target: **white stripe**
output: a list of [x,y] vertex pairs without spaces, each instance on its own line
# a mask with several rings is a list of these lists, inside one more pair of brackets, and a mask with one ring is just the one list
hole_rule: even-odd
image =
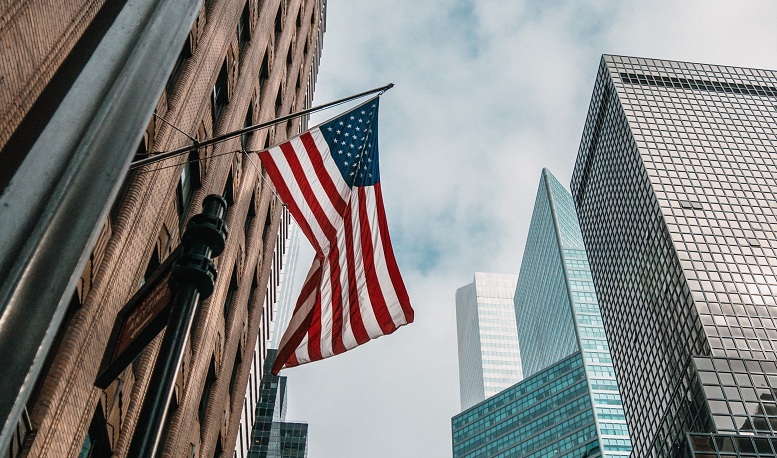
[[[296,137],[289,142],[292,146],[299,161],[304,174],[315,196],[316,200],[322,209],[326,218],[335,230],[342,224],[342,218],[329,197],[315,170],[314,166],[310,158],[310,154],[306,151],[305,147],[300,137]],[[328,154],[328,151],[322,151],[322,154]],[[328,254],[328,245],[324,253]],[[339,171],[335,171],[338,177],[340,176]],[[318,227],[318,223],[314,221],[311,225],[316,224]],[[327,169],[327,173],[331,174],[331,170]]]
[[351,322],[350,296],[349,291],[350,285],[348,273],[349,270],[348,265],[347,249],[345,229],[344,223],[338,231],[339,264],[341,268],[340,273],[339,280],[341,287],[342,313],[341,336],[345,349],[355,348],[358,344],[355,338]]
[[318,245],[325,253],[329,249],[328,245],[329,243],[325,236],[304,196],[300,187],[295,185],[297,181],[280,147],[275,147],[268,150],[283,180],[287,185],[293,200],[299,208],[304,219],[310,227]]
[[320,287],[321,306],[321,324],[320,351],[323,358],[333,356],[331,335],[332,337],[333,312],[332,305],[331,270],[331,265],[327,257],[324,260],[322,276]]
[[372,232],[374,248],[374,260],[375,268],[380,287],[393,322],[397,327],[407,323],[404,312],[402,308],[393,283],[390,276],[382,241],[383,234],[381,232],[378,218],[376,193],[373,187],[365,187],[367,212],[369,215]]
[[[294,312],[280,343],[279,348],[282,349],[288,345],[291,337],[297,329],[301,327],[307,314],[311,311],[315,303],[315,298],[317,289],[313,289],[310,295],[305,298],[299,309]],[[313,263],[309,271],[303,284],[303,290],[318,268],[320,268],[319,260],[314,258]],[[304,355],[307,356],[307,350],[305,345],[305,351]],[[295,352],[296,354],[300,347],[298,347]]]
[[299,365],[312,361],[309,355],[307,346],[308,340],[308,336],[309,335],[305,334],[301,341],[299,346],[294,352],[297,359]]
[[321,155],[323,163],[329,176],[331,177],[338,192],[345,202],[349,201],[351,190],[350,188],[343,178],[341,173],[330,153],[329,147],[318,127],[310,132],[316,146]]
[[351,213],[353,229],[354,261],[354,268],[356,279],[356,288],[358,295],[359,308],[361,313],[362,320],[368,335],[372,339],[376,338],[384,334],[376,318],[370,299],[367,285],[361,246],[361,232],[359,216],[359,209],[358,192],[352,193],[352,202]]

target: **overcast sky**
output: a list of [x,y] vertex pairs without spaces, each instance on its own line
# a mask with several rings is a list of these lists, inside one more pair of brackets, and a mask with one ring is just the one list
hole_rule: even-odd
[[[323,52],[314,105],[393,82],[397,85],[382,97],[380,119],[381,180],[394,248],[416,313],[415,323],[337,357],[284,371],[289,380],[289,420],[308,421],[310,458],[417,457],[451,457],[450,418],[460,411],[459,402],[454,296],[456,289],[472,281],[474,271],[518,273],[541,169],[547,166],[564,185],[569,183],[600,58],[605,53],[760,68],[777,69],[777,1],[558,1],[328,0]],[[300,257],[298,269],[306,273],[310,265],[310,251]],[[330,111],[312,121],[319,122],[338,113]]]

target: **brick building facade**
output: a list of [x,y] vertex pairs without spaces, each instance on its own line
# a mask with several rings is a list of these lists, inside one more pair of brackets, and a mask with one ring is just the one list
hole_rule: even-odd
[[[268,291],[278,232],[289,218],[266,178],[256,155],[243,153],[276,144],[306,128],[306,119],[297,119],[211,146],[195,153],[129,171],[77,285],[70,305],[30,397],[15,436],[3,457],[29,457],[126,456],[160,340],[156,339],[104,392],[93,385],[117,313],[153,270],[178,245],[187,217],[199,212],[204,195],[221,193],[230,205],[226,218],[230,230],[226,250],[215,260],[220,273],[212,297],[201,303],[186,349],[164,435],[163,457],[232,456],[238,430],[244,393],[257,337],[268,330],[263,308]],[[311,103],[322,44],[326,0],[205,0],[202,5],[137,151],[139,155],[168,150],[307,108]],[[0,28],[0,41],[13,44],[0,52],[3,76],[0,81],[0,145],[6,155],[14,153],[6,147],[52,76],[66,60],[69,52],[104,6],[102,1],[74,0],[53,7],[42,1],[12,2],[0,7],[4,22]]]

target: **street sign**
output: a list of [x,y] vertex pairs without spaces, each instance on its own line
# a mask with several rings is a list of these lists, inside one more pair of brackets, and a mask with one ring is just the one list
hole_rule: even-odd
[[180,245],[151,276],[132,297],[118,314],[94,385],[105,390],[116,378],[166,326],[169,317],[172,300],[172,295],[168,283],[173,264],[181,255]]

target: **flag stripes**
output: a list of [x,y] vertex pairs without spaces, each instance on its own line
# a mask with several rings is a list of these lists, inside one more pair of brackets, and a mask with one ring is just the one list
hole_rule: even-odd
[[[283,336],[273,371],[336,355],[380,336],[394,332],[398,327],[413,321],[413,311],[391,247],[382,199],[381,184],[373,174],[377,175],[377,151],[369,151],[376,143],[367,136],[373,132],[364,127],[362,146],[353,144],[356,134],[346,134],[339,144],[351,143],[346,155],[337,145],[339,140],[326,137],[319,126],[289,141],[258,154],[279,195],[315,249],[316,256],[304,284],[289,326]],[[352,112],[330,122],[330,128],[337,120],[342,129],[351,128],[356,117],[345,118]],[[361,186],[347,182],[349,176],[362,177]],[[338,148],[337,157],[333,151],[333,145]]]

